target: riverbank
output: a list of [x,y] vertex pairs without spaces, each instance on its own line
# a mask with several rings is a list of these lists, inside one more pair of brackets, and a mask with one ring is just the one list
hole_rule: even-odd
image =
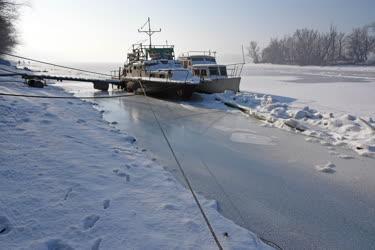
[[[1,151],[0,188],[0,236],[2,248],[11,249],[159,249],[216,249],[215,243],[190,193],[168,172],[143,150],[137,147],[136,138],[120,132],[103,120],[100,113],[92,108],[92,104],[76,99],[67,100],[27,98],[0,96],[0,111],[2,115],[0,122]],[[216,202],[199,197],[222,245],[227,249],[265,249],[269,248],[253,234],[218,214]],[[0,92],[6,93],[57,96],[70,96],[58,88],[51,86],[41,89],[30,89],[18,79],[1,79]]]

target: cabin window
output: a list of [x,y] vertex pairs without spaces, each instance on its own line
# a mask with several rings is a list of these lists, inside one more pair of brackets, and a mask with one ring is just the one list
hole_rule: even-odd
[[202,76],[207,76],[207,70],[205,69],[201,69],[200,74]]
[[220,68],[220,75],[223,76],[227,76],[227,70],[225,66],[221,67]]
[[186,68],[188,67],[188,61],[183,61],[183,67]]
[[206,58],[206,59],[207,62],[211,62],[216,63],[216,62],[215,58]]
[[200,70],[198,69],[194,69],[194,75],[199,76],[200,74]]
[[215,76],[219,75],[219,72],[218,67],[209,67],[210,76],[211,75],[217,75]]
[[191,59],[193,62],[201,62],[205,60],[201,57],[195,57]]

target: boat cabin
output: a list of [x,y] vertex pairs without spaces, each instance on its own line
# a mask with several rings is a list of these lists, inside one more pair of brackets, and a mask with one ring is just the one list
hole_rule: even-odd
[[211,64],[197,64],[192,66],[191,68],[193,72],[193,75],[198,77],[202,79],[207,79],[207,78],[211,79],[228,78],[227,69],[225,65]]
[[175,60],[174,47],[173,45],[159,45],[145,46],[141,44],[135,44],[133,48],[132,52],[128,54],[128,60],[124,68],[123,75],[126,76],[145,77],[168,78],[170,77],[170,72],[166,72],[166,69],[182,68],[179,61]]
[[216,52],[208,51],[195,51],[191,52],[184,53],[178,58],[181,62],[181,63],[184,68],[192,68],[193,65],[212,64],[217,64],[215,54],[216,56]]

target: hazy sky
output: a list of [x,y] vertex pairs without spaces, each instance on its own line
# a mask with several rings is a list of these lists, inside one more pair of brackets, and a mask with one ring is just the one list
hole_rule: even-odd
[[154,28],[162,28],[162,33],[156,34],[154,38],[155,42],[164,44],[167,39],[170,44],[175,44],[177,53],[189,50],[206,50],[210,49],[218,51],[220,55],[241,54],[241,44],[247,44],[251,40],[257,40],[263,45],[272,37],[277,37],[292,33],[295,29],[305,27],[327,31],[331,23],[335,24],[341,31],[349,31],[354,27],[362,26],[375,21],[375,0],[261,0],[189,0],[185,1],[153,0],[130,1],[126,0],[30,0],[31,6],[23,8],[18,26],[21,43],[16,52],[23,55],[43,59],[56,61],[99,62],[121,62],[125,60],[126,53],[131,44],[147,38],[144,34],[138,34],[137,30],[146,20],[149,15]]

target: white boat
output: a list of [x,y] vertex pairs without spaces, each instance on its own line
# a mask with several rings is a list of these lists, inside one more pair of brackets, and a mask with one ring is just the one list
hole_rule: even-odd
[[142,93],[144,91],[150,95],[159,95],[175,96],[185,98],[189,98],[196,89],[200,82],[199,77],[193,75],[192,71],[183,67],[179,61],[175,60],[174,47],[173,45],[152,45],[151,37],[156,31],[151,30],[150,24],[150,20],[149,18],[145,25],[148,25],[148,31],[138,31],[148,33],[150,41],[149,45],[137,44],[133,45],[130,53],[128,53],[126,62],[120,79],[125,82],[124,87],[129,91],[138,92]]
[[195,91],[206,93],[220,93],[226,90],[230,90],[238,93],[241,79],[240,75],[242,71],[243,65],[242,63],[237,64],[225,65],[216,63],[216,52],[208,51],[193,51],[182,54],[178,59],[181,63],[183,67],[192,71],[193,76],[199,77],[200,81],[199,87],[198,85]]

